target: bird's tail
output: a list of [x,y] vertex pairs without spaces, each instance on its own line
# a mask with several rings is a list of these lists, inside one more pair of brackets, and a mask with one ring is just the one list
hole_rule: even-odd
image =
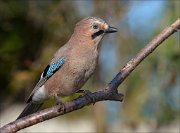
[[31,102],[27,104],[27,105],[23,111],[18,117],[17,119],[19,119],[26,116],[34,113],[40,108],[43,103],[35,103]]

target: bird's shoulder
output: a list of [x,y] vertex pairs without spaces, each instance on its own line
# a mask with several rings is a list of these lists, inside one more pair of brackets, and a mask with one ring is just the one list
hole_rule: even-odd
[[57,50],[54,55],[49,64],[51,64],[59,60],[59,58],[63,56],[67,56],[70,50],[70,47],[66,44],[64,45]]

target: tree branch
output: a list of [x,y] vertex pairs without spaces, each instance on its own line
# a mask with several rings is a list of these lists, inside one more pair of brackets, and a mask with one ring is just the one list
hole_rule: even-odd
[[95,103],[99,101],[109,100],[114,101],[122,101],[124,96],[118,92],[117,88],[140,63],[150,54],[164,41],[170,36],[174,33],[178,31],[180,28],[180,19],[177,19],[172,25],[165,29],[150,42],[132,59],[125,65],[109,84],[104,88],[99,91],[80,97],[72,101],[64,103],[65,109],[66,110],[61,110],[61,109],[60,105],[56,105],[52,107],[33,114],[17,120],[10,123],[0,128],[0,133],[7,132],[15,132],[27,127],[31,126],[49,119],[51,119],[58,116],[80,109],[90,104]]

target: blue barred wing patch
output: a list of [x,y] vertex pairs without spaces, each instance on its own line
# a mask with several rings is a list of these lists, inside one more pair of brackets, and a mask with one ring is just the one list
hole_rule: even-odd
[[45,69],[41,76],[40,80],[39,81],[36,85],[34,89],[30,95],[27,101],[28,102],[30,102],[32,99],[32,97],[37,90],[52,76],[61,66],[65,63],[66,59],[67,58],[63,57],[61,58],[56,62],[48,65]]
[[46,78],[50,78],[61,66],[65,63],[66,59],[67,58],[63,57],[58,60],[58,61],[51,64],[46,67],[42,75],[43,79],[45,77]]

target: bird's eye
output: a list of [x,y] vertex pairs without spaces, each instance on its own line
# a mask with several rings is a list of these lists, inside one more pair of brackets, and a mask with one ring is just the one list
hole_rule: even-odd
[[93,29],[98,29],[99,28],[98,24],[93,24],[92,28],[93,26]]

